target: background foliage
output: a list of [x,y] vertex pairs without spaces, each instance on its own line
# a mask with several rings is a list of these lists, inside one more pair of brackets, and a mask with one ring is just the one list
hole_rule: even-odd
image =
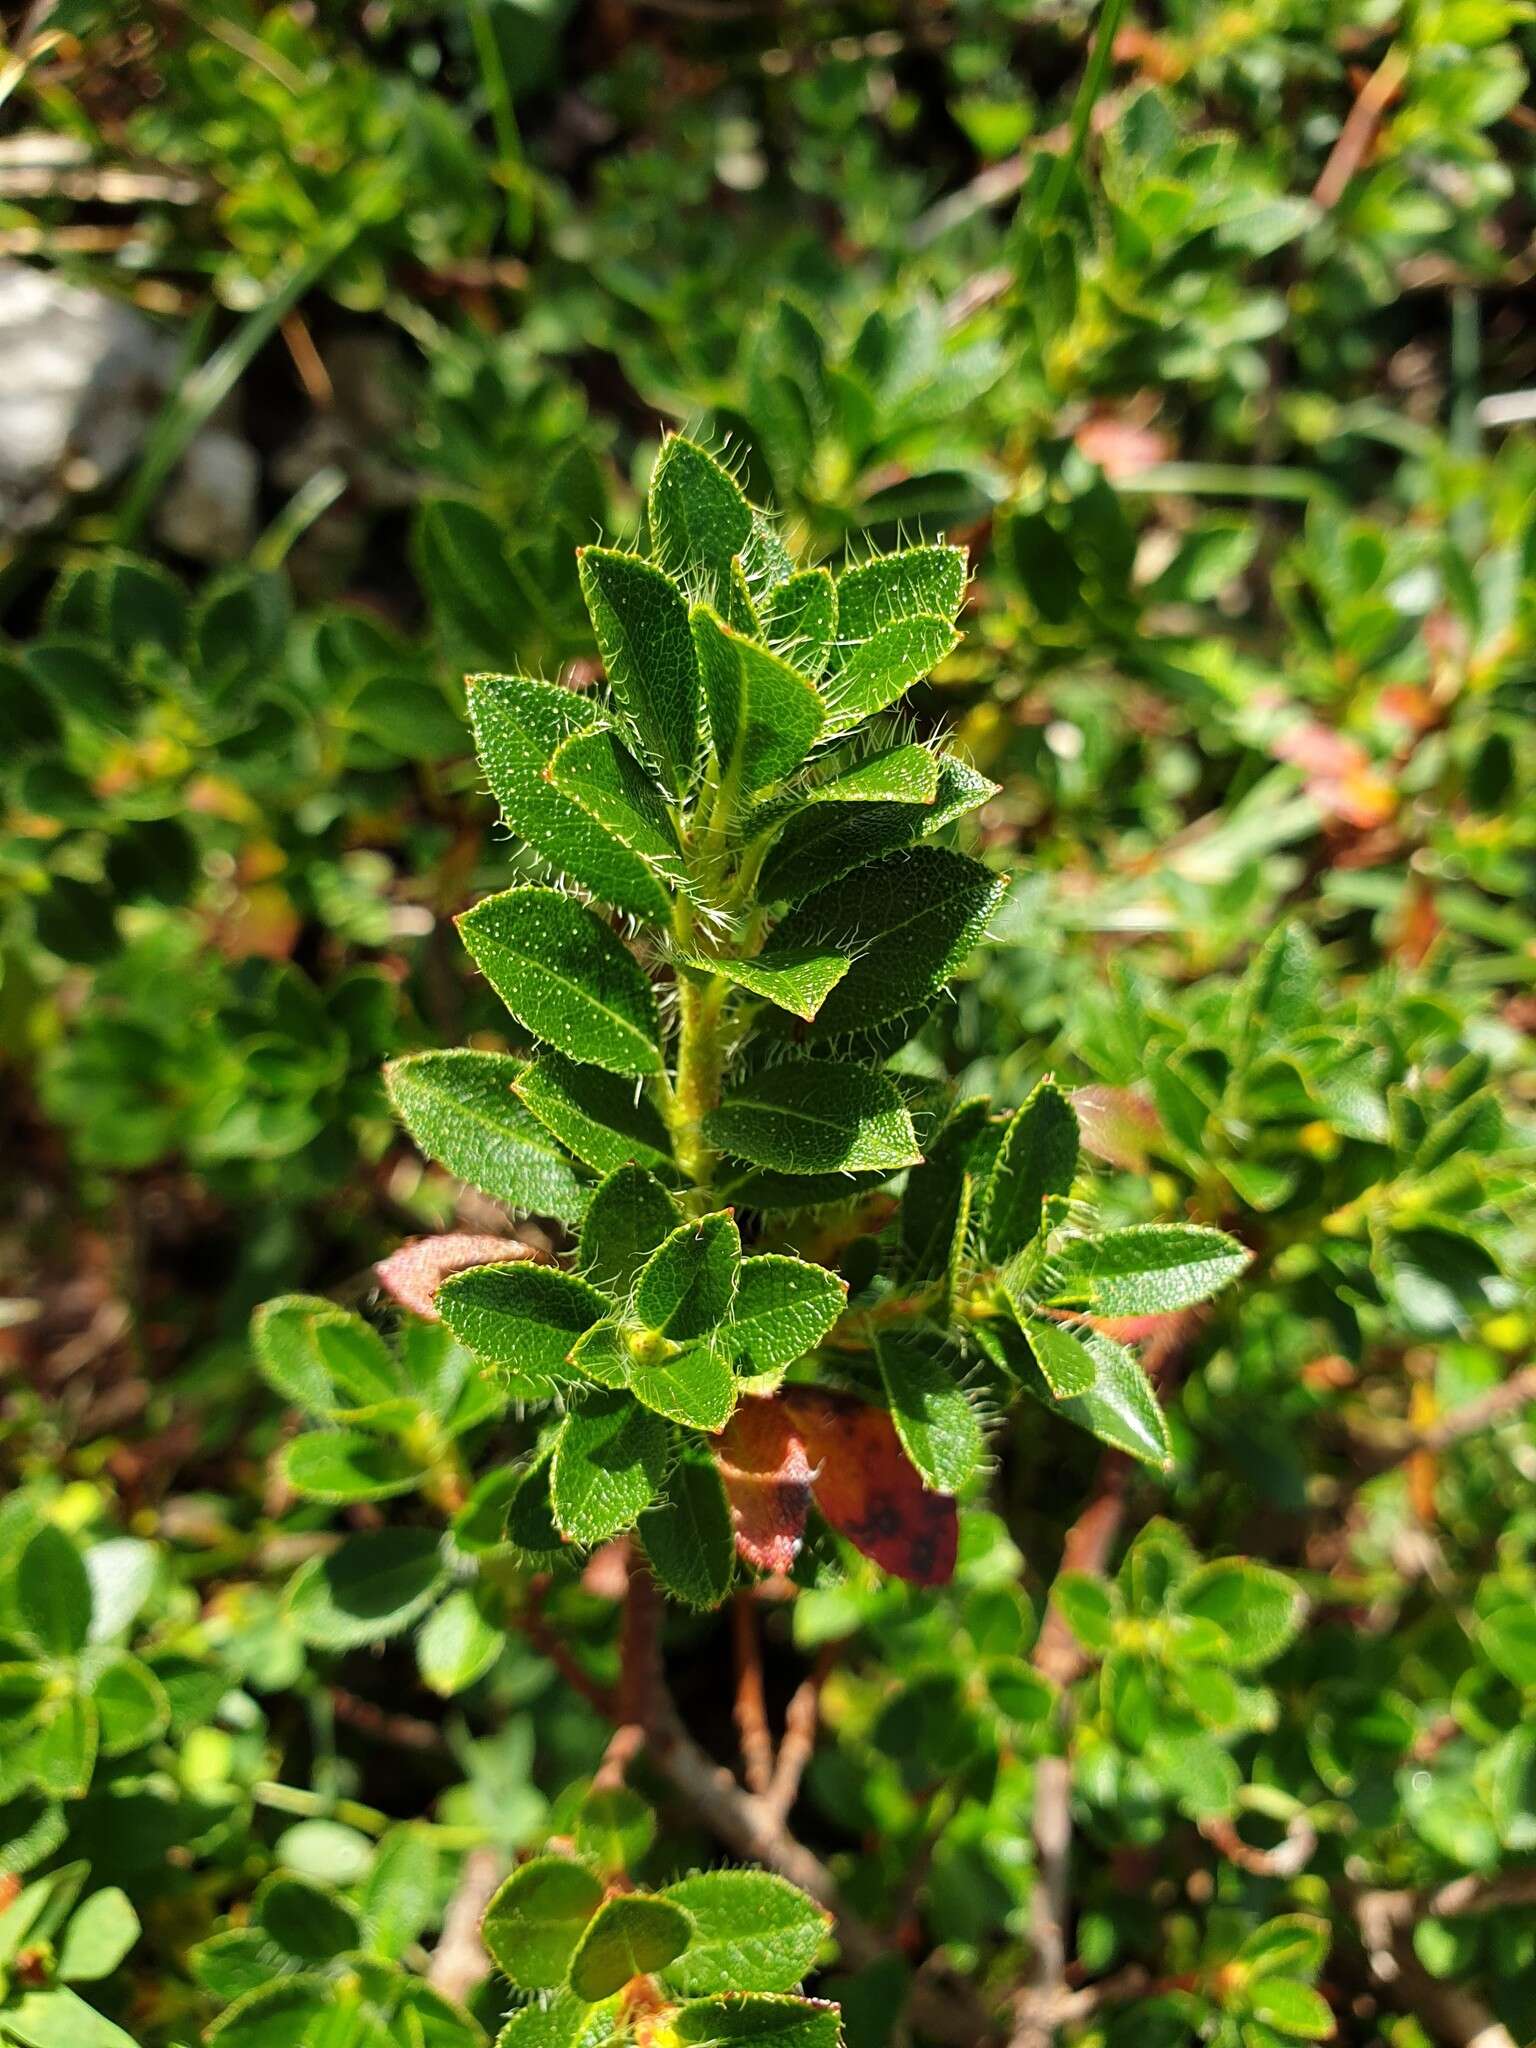
[[[1536,1014],[1536,450],[1525,430],[1534,174],[1524,0],[1074,6],[1005,0],[884,8],[519,0],[290,5],[55,0],[15,18],[0,79],[0,258],[136,309],[135,372],[91,386],[48,475],[3,475],[0,892],[6,1174],[0,1442],[0,2037],[38,2048],[473,2046],[512,2021],[517,2046],[776,2035],[859,2048],[922,2040],[1499,2048],[1536,2037],[1536,1548],[1531,1186]],[[391,1113],[382,1066],[451,1045],[498,1057],[529,1048],[458,942],[454,916],[541,873],[504,832],[471,743],[464,673],[598,676],[575,549],[638,544],[655,453],[670,427],[721,453],[808,563],[943,537],[970,553],[958,643],[918,678],[893,739],[948,747],[998,788],[953,834],[1007,886],[986,940],[893,1069],[926,1140],[979,1095],[1011,1112],[1053,1076],[1083,1128],[1078,1194],[1106,1231],[1171,1220],[1230,1233],[1252,1260],[1211,1305],[1125,1324],[1169,1433],[1137,1464],[1044,1401],[1004,1404],[1006,1357],[965,1353],[963,1436],[903,1442],[960,1499],[954,1579],[931,1589],[888,1576],[819,1520],[791,1578],[659,1618],[612,1547],[577,1557],[497,1475],[539,1473],[546,1415],[493,1393],[447,1330],[382,1303],[372,1268],[408,1238],[449,1231],[560,1249],[597,1173],[549,1162],[540,1203],[491,1199],[420,1156]],[[870,1310],[924,1257],[886,1182],[794,1239]],[[510,1869],[597,1885],[550,1916],[570,1937],[529,1962],[526,1907],[479,1913]],[[641,1753],[614,1753],[646,1641],[669,1676]],[[656,1977],[656,2009],[615,1998],[613,1954]],[[245,481],[235,503],[199,484],[216,455]]]

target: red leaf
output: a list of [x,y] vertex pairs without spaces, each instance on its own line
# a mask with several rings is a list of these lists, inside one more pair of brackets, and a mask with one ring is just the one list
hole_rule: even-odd
[[802,1541],[810,1500],[810,1465],[807,1452],[781,1400],[776,1397],[744,1397],[726,1427],[714,1438],[715,1456],[731,1510],[737,1550],[746,1561],[767,1573],[785,1573],[791,1568]]
[[435,1307],[435,1290],[449,1275],[468,1268],[524,1260],[548,1261],[544,1252],[518,1239],[471,1233],[449,1233],[408,1242],[375,1265],[374,1270],[381,1285],[405,1308],[430,1321],[440,1320]]
[[1073,1090],[1069,1099],[1079,1121],[1083,1146],[1099,1158],[1133,1172],[1146,1172],[1149,1159],[1148,1143],[1162,1134],[1156,1107],[1138,1088],[1094,1085]]
[[852,1398],[794,1386],[780,1395],[815,1465],[810,1484],[817,1506],[830,1524],[885,1571],[921,1585],[940,1585],[951,1580],[956,1558],[958,1527],[953,1497],[928,1491],[904,1452],[888,1412]]

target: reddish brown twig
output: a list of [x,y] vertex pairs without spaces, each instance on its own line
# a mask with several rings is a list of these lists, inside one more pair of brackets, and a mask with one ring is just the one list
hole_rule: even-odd
[[820,1649],[810,1674],[799,1684],[786,1709],[784,1729],[765,1801],[773,1812],[782,1820],[793,1807],[805,1771],[814,1753],[822,1690],[838,1658],[841,1645],[829,1642]]
[[1199,1823],[1200,1834],[1229,1861],[1250,1874],[1290,1880],[1306,1868],[1317,1847],[1318,1838],[1315,1830],[1304,1816],[1296,1816],[1287,1828],[1285,1840],[1268,1850],[1246,1842],[1231,1821],[1218,1817],[1208,1817]]
[[601,1714],[610,1719],[617,1718],[618,1709],[613,1695],[586,1671],[564,1641],[545,1619],[542,1606],[551,1582],[547,1574],[539,1574],[528,1583],[526,1604],[508,1618],[528,1639],[535,1649],[553,1665],[567,1684]]
[[446,1749],[446,1740],[440,1728],[434,1723],[408,1714],[388,1710],[339,1686],[331,1686],[330,1693],[332,1708],[338,1721],[377,1741],[421,1753],[437,1753]]
[[626,1580],[620,1631],[620,1678],[614,1706],[619,1722],[593,1780],[593,1790],[614,1790],[623,1783],[630,1766],[645,1747],[652,1710],[652,1697],[660,1683],[660,1614],[657,1591],[646,1562],[632,1544],[625,1543]]
[[732,1627],[736,1682],[734,1708],[745,1780],[751,1792],[761,1795],[768,1790],[774,1771],[774,1749],[767,1718],[758,1620],[753,1592],[747,1588],[736,1592],[732,1605]]
[[1311,195],[1315,204],[1325,210],[1335,207],[1369,152],[1385,114],[1402,87],[1408,70],[1407,54],[1394,44],[1363,86],[1347,116]]

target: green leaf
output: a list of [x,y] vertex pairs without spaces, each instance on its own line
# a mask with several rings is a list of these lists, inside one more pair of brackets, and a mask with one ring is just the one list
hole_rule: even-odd
[[834,1325],[847,1303],[847,1285],[839,1276],[804,1260],[769,1253],[742,1260],[732,1315],[720,1338],[733,1350],[739,1371],[750,1376],[778,1373],[813,1349]]
[[667,1477],[665,1498],[639,1516],[638,1532],[656,1579],[671,1596],[698,1610],[718,1606],[730,1588],[734,1561],[734,1535],[722,1481],[712,1457],[687,1447]]
[[619,2017],[616,2000],[608,2005],[589,2006],[565,1989],[546,2002],[528,2004],[513,2013],[498,2036],[495,2048],[607,2048],[618,2036]]
[[294,2042],[325,2041],[328,2035],[346,2040],[349,2048],[384,2048],[388,2037],[359,2006],[359,1988],[355,1981],[345,1989],[319,1972],[308,1972],[267,1983],[241,1996],[218,2017],[204,2037],[222,2048],[290,2048]]
[[515,1086],[517,1096],[559,1142],[585,1164],[606,1175],[631,1162],[655,1171],[672,1171],[671,1142],[665,1125],[649,1096],[635,1091],[632,1084],[600,1067],[577,1064],[548,1049],[521,1072]]
[[723,785],[745,798],[785,778],[804,761],[825,725],[826,708],[812,681],[799,669],[764,646],[733,631],[706,607],[696,607],[690,616],[712,736]]
[[621,713],[639,749],[674,797],[684,794],[693,780],[699,748],[699,675],[686,607],[677,587],[658,569],[637,557],[601,547],[578,550],[580,580],[616,709]]
[[252,1344],[263,1376],[284,1398],[322,1418],[348,1413],[388,1411],[391,1403],[409,1417],[417,1403],[403,1400],[403,1385],[394,1356],[378,1334],[359,1317],[322,1298],[294,1295],[264,1303],[252,1320]]
[[436,1921],[440,1856],[426,1824],[390,1828],[358,1893],[358,1906],[374,1956],[398,1956]]
[[140,1918],[123,1890],[112,1885],[89,1895],[71,1916],[60,1944],[57,1965],[59,1977],[66,1982],[96,1982],[111,1975],[135,1945],[140,1932]]
[[602,900],[647,922],[667,922],[672,909],[666,890],[642,860],[612,838],[591,815],[558,791],[544,773],[556,749],[571,735],[592,726],[593,703],[559,686],[520,677],[478,675],[468,677],[468,704],[481,764],[508,826],[546,860]]
[[92,1593],[84,1561],[76,1544],[56,1525],[46,1522],[28,1541],[17,1564],[14,1591],[16,1611],[21,1624],[49,1656],[72,1657],[84,1649],[89,1636],[92,1614]]
[[872,863],[804,900],[774,929],[760,957],[766,962],[825,951],[847,951],[855,963],[821,1007],[812,1034],[819,1038],[863,1031],[906,1014],[929,999],[943,984],[980,938],[1005,886],[1004,878],[945,848],[920,846]]
[[103,1657],[97,1651],[81,1667],[98,1718],[102,1753],[110,1758],[125,1755],[158,1738],[169,1726],[172,1711],[166,1691],[151,1669],[138,1658],[122,1652]]
[[937,797],[940,775],[940,759],[928,746],[909,742],[870,753],[806,793],[802,802],[809,806],[839,805],[853,807],[876,804],[927,810]]
[[552,1267],[525,1263],[476,1268],[449,1276],[438,1289],[436,1304],[446,1325],[476,1356],[500,1367],[516,1397],[531,1400],[550,1399],[559,1383],[570,1378],[567,1360],[577,1338],[606,1314],[607,1304],[593,1288],[575,1276]]
[[54,1854],[66,1839],[70,1827],[60,1804],[30,1795],[0,1801],[0,1873],[23,1872],[36,1866]]
[[808,1021],[813,1020],[827,996],[851,965],[850,957],[833,951],[783,957],[770,962],[759,960],[709,960],[696,956],[685,956],[684,964],[705,972],[721,974],[735,986],[763,998],[784,1011]]
[[786,1880],[761,1870],[720,1870],[696,1873],[668,1886],[662,1896],[683,1908],[693,1920],[694,1932],[687,1949],[666,1970],[667,1988],[687,1999],[725,1992],[783,1992],[796,1988],[811,1968],[831,1926],[831,1916]]
[[673,2019],[674,2033],[685,2048],[735,2048],[742,2042],[771,2044],[771,2048],[838,2048],[840,2037],[839,2013],[836,2005],[785,1996],[728,1993],[690,2002],[679,2009]]
[[564,1554],[564,1539],[554,1520],[550,1492],[550,1469],[554,1440],[551,1436],[542,1454],[520,1469],[514,1468],[514,1482],[508,1501],[504,1529],[507,1542],[525,1557],[542,1562]]
[[795,901],[872,861],[929,837],[994,793],[997,786],[949,756],[936,761],[921,749],[910,749],[931,768],[934,785],[912,801],[897,800],[895,790],[875,788],[869,800],[854,800],[857,772],[813,792],[801,807],[783,823],[762,865],[758,891],[765,902]]
[[930,614],[952,622],[963,603],[967,576],[966,550],[946,545],[922,545],[879,557],[845,570],[836,582],[839,638],[844,647],[867,640],[881,628],[916,614]]
[[1251,1043],[1273,1043],[1288,1039],[1317,1020],[1320,1006],[1319,966],[1317,944],[1305,927],[1293,921],[1279,925],[1256,953],[1243,978],[1234,1005],[1239,1032]]
[[490,1669],[506,1643],[504,1633],[485,1619],[470,1588],[455,1589],[428,1617],[416,1638],[417,1665],[424,1683],[441,1698],[451,1698],[466,1690]]
[[880,1373],[897,1434],[909,1458],[930,1488],[941,1493],[957,1493],[979,1465],[984,1451],[982,1432],[973,1407],[955,1376],[956,1355],[941,1339],[916,1333],[881,1334],[875,1347]]
[[757,604],[764,637],[774,652],[815,682],[824,670],[836,636],[836,590],[829,570],[814,567],[791,576],[760,593]]
[[481,657],[493,657],[504,643],[508,619],[522,616],[525,604],[510,568],[502,530],[483,509],[462,500],[447,498],[425,502],[419,510],[412,540],[416,569],[437,618],[459,646]]
[[635,1077],[660,1071],[659,1030],[653,990],[641,967],[616,934],[589,908],[552,890],[513,889],[482,900],[457,920],[471,956],[513,1015],[531,1031],[571,1058]]
[[902,1203],[900,1229],[905,1269],[916,1279],[944,1271],[949,1261],[962,1215],[966,1184],[973,1176],[983,1136],[989,1132],[989,1102],[984,1096],[957,1103],[936,1137],[930,1141],[925,1162],[909,1175]]
[[640,1861],[656,1837],[656,1816],[654,1810],[627,1786],[595,1786],[583,1797],[575,1826],[575,1841],[578,1854],[592,1859],[604,1871],[616,1874],[625,1872]]
[[669,1193],[651,1174],[638,1165],[621,1167],[604,1180],[593,1196],[582,1230],[580,1247],[583,1268],[593,1283],[615,1300],[625,1301],[642,1267],[679,1222],[679,1208]]
[[887,1076],[866,1068],[827,1061],[792,1059],[763,1069],[704,1118],[703,1131],[708,1144],[754,1164],[789,1173],[891,1171],[921,1161],[911,1119],[900,1092]]
[[1104,1656],[1113,1647],[1118,1605],[1117,1595],[1103,1580],[1082,1571],[1068,1570],[1059,1573],[1051,1588],[1051,1602],[1060,1612],[1080,1644],[1096,1656]]
[[385,1085],[394,1110],[420,1149],[462,1181],[520,1210],[574,1224],[583,1214],[588,1192],[538,1116],[529,1112],[512,1091],[524,1072],[523,1062],[506,1055],[465,1049],[413,1053],[385,1065]]
[[1298,1587],[1282,1573],[1244,1558],[1218,1560],[1200,1568],[1178,1589],[1175,1598],[1179,1613],[1212,1624],[1222,1631],[1226,1645],[1223,1660],[1239,1671],[1257,1668],[1273,1660],[1297,1636],[1306,1604]]
[[334,1503],[380,1500],[409,1492],[421,1485],[424,1475],[419,1463],[400,1445],[356,1429],[310,1431],[290,1441],[283,1449],[278,1464],[283,1479],[292,1490],[303,1497]]
[[653,554],[665,573],[685,582],[702,577],[715,602],[720,602],[729,582],[731,562],[747,546],[752,530],[752,510],[732,477],[712,456],[688,438],[674,434],[665,439],[651,474],[648,508]]
[[1087,1342],[1090,1332],[1080,1334],[1061,1325],[1028,1313],[1027,1305],[1010,1289],[1006,1273],[1002,1284],[1042,1376],[1057,1401],[1088,1393],[1098,1380],[1098,1366]]
[[1174,1456],[1166,1422],[1143,1368],[1131,1352],[1096,1332],[1084,1332],[1075,1339],[1090,1356],[1094,1373],[1093,1385],[1080,1394],[1058,1398],[1052,1391],[1019,1328],[1000,1319],[972,1326],[982,1348],[1034,1398],[1105,1443],[1159,1469],[1167,1469]]
[[4,2007],[0,2023],[7,2035],[28,2048],[135,2048],[133,2038],[66,1988],[27,1992]]
[[1265,1922],[1244,1940],[1237,1955],[1252,1979],[1278,1974],[1314,1979],[1326,1962],[1331,1944],[1331,1931],[1327,1922],[1306,1914],[1283,1914]]
[[1043,1204],[1048,1196],[1070,1194],[1078,1163],[1079,1141],[1077,1118],[1069,1103],[1052,1081],[1042,1082],[1008,1124],[987,1186],[982,1212],[987,1254],[1001,1262],[1034,1242],[1044,1227]]
[[810,804],[785,824],[764,860],[759,880],[759,895],[764,902],[795,902],[828,886],[869,863],[925,837],[934,817],[928,804],[906,805],[882,800],[868,803]]
[[493,1960],[514,1985],[526,1990],[547,1990],[562,1986],[583,1931],[603,1902],[602,1882],[585,1865],[563,1858],[542,1855],[513,1872],[492,1897],[482,1922],[482,1938]]
[[586,1926],[569,1965],[569,1985],[574,1994],[592,2004],[614,1994],[634,1977],[652,1974],[685,1950],[693,1930],[688,1914],[670,1900],[635,1891],[607,1898]]
[[1000,787],[958,757],[946,754],[939,757],[938,784],[926,826],[926,834],[930,836],[988,801],[999,792]]
[[984,1668],[985,1683],[992,1703],[1004,1718],[1020,1728],[1036,1728],[1047,1722],[1055,1709],[1057,1695],[1054,1686],[1020,1657],[1000,1657],[989,1660]]
[[83,1798],[89,1788],[99,1746],[99,1719],[91,1700],[73,1691],[44,1704],[41,1721],[22,1746],[23,1767],[32,1784],[48,1799],[66,1801]]
[[734,1300],[740,1264],[740,1236],[730,1211],[719,1211],[675,1228],[648,1260],[635,1283],[632,1314],[641,1326],[680,1344],[707,1335],[728,1318]]
[[629,1384],[632,1361],[631,1342],[633,1334],[618,1318],[607,1318],[590,1327],[576,1342],[570,1354],[570,1366],[578,1379],[611,1388],[626,1388]]
[[[910,687],[931,672],[958,644],[959,636],[947,619],[929,616],[911,616],[884,625],[851,649],[823,686],[832,706],[829,732],[843,733],[898,702]],[[839,632],[843,632],[840,591]]]
[[666,1421],[639,1405],[628,1392],[598,1389],[577,1393],[558,1436],[551,1469],[550,1492],[554,1517],[561,1532],[571,1540],[590,1547],[631,1526],[659,1491],[666,1475],[671,1437]]
[[681,878],[681,854],[675,830],[663,796],[641,766],[607,726],[601,726],[573,735],[556,750],[546,771],[556,788],[587,812],[621,844],[642,858],[662,877]]
[[288,1956],[302,1963],[324,1962],[361,1944],[361,1929],[355,1910],[329,1885],[290,1871],[278,1871],[263,1881],[254,1900],[255,1918],[263,1930]]
[[1536,1611],[1523,1601],[1498,1609],[1481,1620],[1476,1633],[1482,1650],[1495,1667],[1519,1687],[1536,1687]]
[[392,1528],[351,1535],[331,1555],[307,1561],[291,1581],[285,1598],[289,1616],[304,1641],[319,1649],[341,1650],[379,1642],[406,1629],[433,1603],[445,1581],[445,1570],[436,1533],[428,1529]]
[[1252,2015],[1293,2038],[1322,2041],[1335,2039],[1337,2027],[1332,2009],[1320,1993],[1309,1985],[1293,1979],[1275,1977],[1262,1980],[1248,1992],[1248,2007]]
[[739,1386],[727,1355],[707,1341],[654,1361],[631,1358],[626,1383],[642,1405],[675,1422],[711,1433],[722,1428],[734,1409]]
[[1170,1313],[1207,1299],[1229,1284],[1248,1264],[1252,1254],[1225,1233],[1201,1226],[1148,1224],[1108,1231],[1092,1238],[1072,1240],[1063,1246],[1053,1268],[1059,1279],[1057,1295],[1101,1316],[1135,1316]]

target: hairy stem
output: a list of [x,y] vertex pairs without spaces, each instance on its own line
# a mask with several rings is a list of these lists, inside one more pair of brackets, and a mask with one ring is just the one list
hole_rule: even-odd
[[698,1191],[708,1187],[717,1157],[702,1135],[703,1118],[718,1104],[725,1057],[723,1013],[730,986],[721,975],[697,981],[681,973],[678,982],[679,1020],[675,1083],[669,1107],[669,1121],[678,1163]]

